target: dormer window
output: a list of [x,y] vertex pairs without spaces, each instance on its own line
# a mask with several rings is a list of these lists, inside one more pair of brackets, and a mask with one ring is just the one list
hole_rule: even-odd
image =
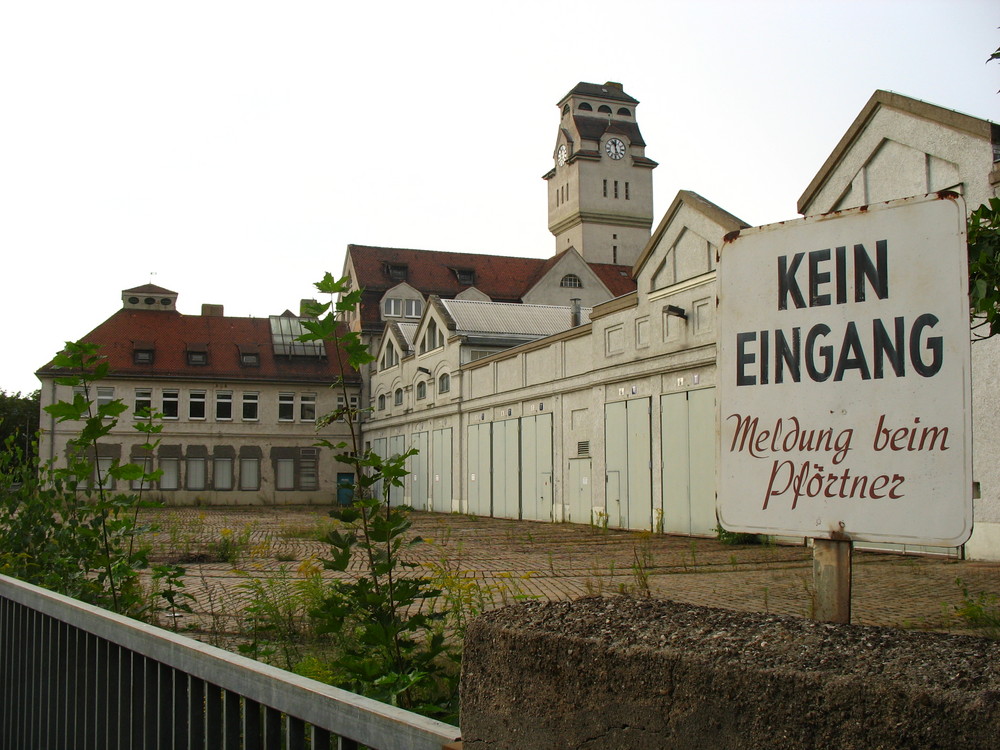
[[404,316],[408,318],[420,318],[422,311],[422,300],[412,299],[403,299],[404,307]]
[[155,348],[153,342],[143,341],[137,341],[133,343],[133,363],[137,365],[146,365],[153,364],[155,356]]
[[460,284],[472,286],[475,282],[475,274],[474,270],[468,269],[453,269]]
[[386,298],[383,302],[383,312],[385,316],[392,317],[398,317],[402,316],[402,306],[403,300],[399,298]]
[[260,367],[260,359],[259,348],[257,344],[238,344],[240,366],[245,367]]
[[203,366],[208,364],[208,357],[207,344],[202,344],[188,344],[186,348],[187,364],[191,366]]
[[582,288],[583,286],[581,279],[576,274],[567,274],[560,280],[560,287],[567,288]]
[[396,281],[406,281],[408,268],[406,265],[394,264],[386,264],[385,270],[390,279]]

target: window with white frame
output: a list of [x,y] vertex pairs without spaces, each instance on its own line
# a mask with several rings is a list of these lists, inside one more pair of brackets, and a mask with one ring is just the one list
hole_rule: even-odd
[[404,316],[408,318],[419,318],[422,312],[423,305],[422,300],[412,299],[404,299]]
[[401,317],[403,300],[400,298],[387,298],[383,300],[383,315],[390,317]]
[[198,390],[189,392],[189,419],[196,420],[201,420],[205,419],[206,413],[206,392],[202,390]]
[[217,421],[232,421],[233,395],[231,391],[218,391],[215,395],[215,417]]
[[307,422],[316,422],[316,393],[305,393],[300,395],[300,421]]
[[359,397],[356,395],[351,395],[348,402],[345,402],[344,394],[337,394],[337,411],[339,415],[338,421],[346,421],[346,403],[350,403],[350,410],[356,412],[359,405]]
[[278,421],[294,421],[294,403],[295,397],[293,393],[279,393],[278,400]]
[[148,388],[135,388],[134,415],[137,418],[148,417],[152,412],[152,389]]
[[244,392],[242,395],[242,421],[258,421],[259,417],[259,394],[256,392]]
[[582,280],[575,274],[567,274],[560,280],[560,286],[566,288],[583,288]]
[[97,387],[97,406],[100,407],[110,404],[114,399],[114,387]]
[[165,389],[162,394],[163,414],[165,419],[177,419],[179,415],[179,391],[175,389]]

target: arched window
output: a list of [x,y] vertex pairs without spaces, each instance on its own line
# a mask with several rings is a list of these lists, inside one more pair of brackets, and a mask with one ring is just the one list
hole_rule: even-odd
[[426,381],[421,381],[417,383],[416,390],[416,396],[417,400],[421,400],[426,398],[427,392],[427,385]]
[[402,405],[403,401],[403,392],[401,388],[397,388],[394,392],[394,397],[393,399],[394,405]]
[[440,377],[438,381],[438,389],[439,393],[445,393],[450,391],[450,377],[448,373],[443,373]]
[[562,110],[562,114],[565,115],[569,113],[570,109],[568,104],[565,104]]
[[582,288],[583,286],[581,279],[576,274],[567,274],[560,280],[560,286],[566,288]]
[[629,109],[623,107],[618,109],[617,113],[618,115],[627,116],[631,116],[631,113]]
[[587,102],[583,102],[579,104],[578,109],[584,111],[591,111],[593,110],[592,106],[588,103]]
[[377,409],[380,411],[384,410],[386,405],[386,399],[384,394],[379,394],[377,401]]
[[609,106],[605,105],[601,105],[598,109],[599,114],[600,113],[611,114],[612,110]]

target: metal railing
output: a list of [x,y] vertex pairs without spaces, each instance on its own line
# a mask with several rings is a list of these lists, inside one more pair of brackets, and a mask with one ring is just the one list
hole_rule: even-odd
[[13,750],[116,749],[296,750],[300,748],[353,750],[361,745],[378,750],[459,750],[458,728],[305,678],[167,631],[123,617],[5,576],[0,576],[0,748]]

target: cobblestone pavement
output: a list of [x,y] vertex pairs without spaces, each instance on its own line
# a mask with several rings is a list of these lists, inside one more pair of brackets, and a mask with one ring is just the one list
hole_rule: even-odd
[[[451,582],[459,580],[500,605],[526,597],[560,601],[590,594],[643,593],[684,602],[743,610],[809,616],[812,598],[811,550],[805,547],[773,545],[726,546],[716,540],[598,529],[586,526],[488,519],[449,514],[412,512],[413,531],[429,543],[414,547],[410,558],[430,574],[447,575]],[[317,537],[333,526],[326,507],[164,508],[148,511],[146,517],[160,528],[152,537],[155,560],[179,560],[187,569],[186,590],[196,597],[195,609],[203,627],[234,631],[251,578],[284,585],[320,568],[327,548]],[[1000,596],[1000,564],[854,551],[853,622],[900,627],[963,630],[965,623],[951,614],[962,600],[961,579],[971,592]],[[226,546],[236,551],[235,563],[213,561]]]

